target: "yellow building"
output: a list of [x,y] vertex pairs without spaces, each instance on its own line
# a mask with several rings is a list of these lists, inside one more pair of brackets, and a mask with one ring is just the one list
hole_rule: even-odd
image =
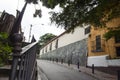
[[[114,64],[115,65],[111,64],[108,64],[113,62],[109,62],[114,59],[114,61],[117,60],[117,62],[115,62],[117,65],[118,67],[120,64],[120,63],[116,63],[119,62],[120,62],[120,38],[118,37],[113,37],[108,40],[105,39],[104,34],[110,30],[108,29],[115,29],[119,27],[120,27],[120,18],[116,18],[118,19],[114,19],[110,21],[106,24],[107,27],[100,28],[96,27],[91,27],[91,31],[89,36],[88,39],[88,64],[90,67],[93,63],[94,64],[97,66],[117,66]],[[118,35],[120,35],[119,33]]]

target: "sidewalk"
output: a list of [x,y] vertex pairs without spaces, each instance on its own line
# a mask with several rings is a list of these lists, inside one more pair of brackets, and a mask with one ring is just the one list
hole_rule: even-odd
[[6,77],[1,76],[3,77],[0,76],[0,80],[8,80],[8,77],[4,76]]
[[55,63],[68,68],[73,69],[78,71],[83,72],[94,77],[99,80],[117,80],[117,76],[108,74],[97,70],[94,70],[94,74],[92,73],[92,69],[90,68],[88,68],[80,66],[78,70],[77,65],[70,64],[72,65],[68,66],[68,64],[64,63],[62,65],[59,61],[58,63],[54,62]]
[[8,80],[9,75],[10,71],[10,69],[11,65],[6,65],[2,67],[0,67],[0,80]]

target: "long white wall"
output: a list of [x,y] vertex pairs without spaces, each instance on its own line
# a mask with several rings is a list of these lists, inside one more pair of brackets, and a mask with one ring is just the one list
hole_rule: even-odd
[[45,54],[46,52],[46,46],[47,48],[47,52],[51,51],[50,50],[50,46],[52,42],[52,50],[55,50],[57,48],[55,47],[56,43],[56,42],[58,38],[58,48],[62,47],[75,42],[82,40],[88,37],[88,33],[86,36],[85,33],[85,28],[81,27],[77,27],[74,31],[73,33],[66,33],[62,35],[45,46],[40,50],[40,54],[44,53],[43,52],[43,49]]
[[93,63],[94,65],[95,66],[102,66],[107,67],[108,65],[107,60],[106,59],[108,55],[105,55],[101,56],[94,56],[88,57],[88,60],[87,64],[88,66],[92,66]]
[[102,67],[115,66],[120,66],[120,59],[115,59],[109,60],[106,58],[110,55],[103,55],[101,56],[94,56],[88,57],[88,61],[87,64],[88,66],[92,66],[93,63],[94,65],[94,66],[98,67]]
[[77,27],[73,33],[67,33],[63,35],[60,37],[59,38],[59,45],[58,43],[59,47],[62,47],[69,44],[79,41],[83,39],[87,38],[87,34],[86,36],[84,32],[85,29],[83,28]]

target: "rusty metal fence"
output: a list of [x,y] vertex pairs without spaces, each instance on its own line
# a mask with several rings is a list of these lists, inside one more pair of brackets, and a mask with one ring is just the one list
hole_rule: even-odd
[[12,57],[13,56],[11,69],[11,73],[9,79],[10,80],[37,80],[37,67],[36,56],[36,52],[37,42],[32,43],[27,46],[25,46],[25,47],[21,49],[20,47],[21,43],[19,42],[19,38],[18,41],[14,43],[14,48],[13,53]]

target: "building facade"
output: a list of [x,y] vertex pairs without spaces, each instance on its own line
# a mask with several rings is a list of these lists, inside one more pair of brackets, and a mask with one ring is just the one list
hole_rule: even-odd
[[108,40],[104,37],[105,33],[107,33],[110,29],[114,30],[115,29],[120,29],[120,18],[117,18],[112,20],[107,23],[106,24],[107,27],[96,27],[90,26],[92,27],[81,28],[79,27],[75,29],[74,33],[67,33],[65,32],[54,39],[45,45],[40,51],[41,58],[50,59],[56,59],[60,60],[63,59],[65,63],[66,62],[71,61],[71,63],[76,64],[78,62],[80,62],[80,65],[85,66],[85,65],[89,66],[93,66],[91,65],[94,64],[94,66],[98,67],[119,66],[120,66],[120,37],[116,37],[116,36],[113,37]]
[[48,43],[42,48],[41,47],[40,53],[40,57],[46,59],[52,59],[56,60],[57,59],[59,61],[64,60],[62,61],[67,62],[69,61],[74,64],[77,64],[78,61],[80,64],[80,65],[84,66],[86,65],[87,53],[87,39],[89,34],[90,28],[91,27],[80,28],[82,27],[77,27],[74,31],[73,33],[69,33],[65,32],[60,35],[52,40]]
[[101,28],[93,27],[92,26],[90,34],[88,38],[88,66],[91,66],[93,64],[96,66],[102,66],[106,67],[111,66],[120,66],[120,37],[115,37],[115,36],[111,38],[108,40],[106,40],[104,36],[106,32],[108,32],[111,28],[112,30],[120,27],[120,18],[117,18],[112,20],[105,25],[108,27],[103,28],[105,27]]
[[2,13],[1,11],[0,22],[0,32],[5,32],[9,34],[10,34],[11,31],[15,20],[15,16],[12,15],[7,13],[4,11]]
[[[8,34],[10,34],[13,28],[14,23],[19,14],[19,11],[17,11],[17,13],[16,17],[11,14],[8,13],[4,11],[2,12],[0,12],[0,32],[4,32]],[[24,32],[22,32],[21,23],[20,26],[19,33],[21,33],[23,37],[23,43],[25,41]]]

